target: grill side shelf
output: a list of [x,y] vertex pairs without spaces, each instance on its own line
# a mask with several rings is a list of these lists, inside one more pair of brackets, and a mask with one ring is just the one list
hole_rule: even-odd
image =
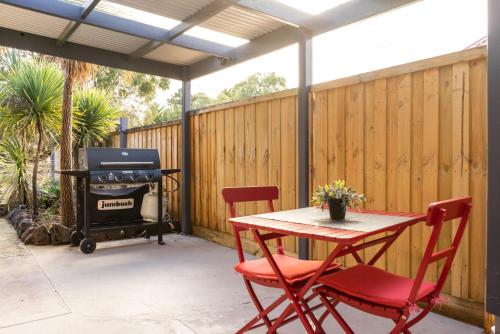
[[161,171],[162,175],[166,175],[173,174],[181,172],[181,169],[161,169]]
[[55,173],[62,175],[68,175],[78,177],[88,177],[89,174],[88,171],[74,170],[62,170],[58,171],[55,171]]

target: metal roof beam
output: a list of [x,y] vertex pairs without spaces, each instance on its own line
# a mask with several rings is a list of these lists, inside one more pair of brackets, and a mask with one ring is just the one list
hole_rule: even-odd
[[382,13],[422,0],[351,0],[336,7],[330,9],[318,15],[312,17],[308,20],[304,22],[304,26],[308,26],[313,32],[316,35],[327,32],[340,27],[351,24]]
[[351,0],[325,11],[317,15],[308,14],[285,4],[274,0],[230,0],[234,5],[242,8],[261,13],[296,27],[301,27],[310,30],[316,35],[336,28],[340,26],[355,22],[363,19],[409,3],[417,1],[418,0]]
[[97,11],[92,11],[85,20],[81,18],[81,6],[56,0],[46,0],[42,1],[32,0],[0,0],[0,4],[5,4],[73,21],[138,37],[159,42],[162,42],[202,52],[221,57],[227,57],[232,48],[225,45],[186,35],[180,36],[174,40],[169,40],[168,38],[170,31],[165,29]]
[[296,27],[302,26],[303,28],[309,28],[303,24],[312,16],[287,5],[271,0],[230,0],[233,5],[249,11],[261,13],[287,24]]
[[185,78],[182,66],[146,59],[142,59],[132,62],[128,61],[128,55],[120,53],[69,42],[60,47],[56,47],[56,39],[41,36],[4,28],[0,28],[0,45],[26,50],[53,56],[77,60],[120,69],[138,72],[166,77],[178,80]]
[[[211,57],[202,60],[190,66],[190,74],[192,79],[229,67],[248,60],[285,47],[298,41],[297,29],[291,26],[284,26],[255,39],[250,42],[232,50],[228,55],[228,60],[215,57]],[[309,21],[308,26],[313,26],[312,35],[314,36],[370,17],[420,0],[351,0],[344,4],[327,11],[317,16],[313,16],[313,20]],[[248,0],[248,2],[253,2],[260,4],[266,2],[263,0]]]
[[[169,34],[167,38],[170,41],[174,40],[188,30],[216,15],[231,5],[227,0],[215,0],[206,6],[190,16],[169,31]],[[139,48],[130,55],[130,59],[133,60],[140,58],[153,51],[165,43],[156,41],[150,41]]]
[[226,0],[215,0],[201,9],[184,20],[179,24],[170,30],[169,38],[174,39],[195,26],[200,24],[231,6],[230,2]]
[[[68,23],[68,24],[57,40],[57,46],[62,46],[71,36],[81,24],[81,21],[75,22],[76,21],[72,21]],[[86,0],[86,1],[82,7],[82,11],[81,18],[83,20],[87,19],[86,18],[92,11],[97,5],[100,1],[101,0]]]

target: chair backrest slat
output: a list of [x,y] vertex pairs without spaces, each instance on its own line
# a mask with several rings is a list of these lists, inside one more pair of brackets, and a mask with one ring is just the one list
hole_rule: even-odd
[[427,217],[426,221],[427,225],[433,225],[436,221],[436,216],[440,210],[440,209],[445,211],[445,216],[442,221],[449,221],[453,219],[460,218],[462,217],[466,209],[468,204],[471,205],[472,201],[471,197],[464,197],[462,198],[453,199],[437,202],[431,203],[428,208]]
[[[222,195],[228,206],[231,219],[237,217],[235,203],[244,202],[267,201],[267,205],[270,212],[274,211],[273,200],[279,199],[279,191],[277,186],[248,186],[244,187],[227,187],[222,189]],[[236,248],[237,250],[240,262],[245,261],[241,242],[241,238],[239,234],[243,229],[233,226],[234,235]],[[282,243],[280,238],[276,239],[278,251],[282,253],[281,247]]]
[[[417,294],[423,281],[430,263],[445,259],[436,283],[435,294],[439,294],[449,273],[454,258],[461,240],[465,231],[472,203],[471,197],[464,197],[432,203],[429,205],[426,220],[426,224],[432,227],[432,231],[426,248],[416,277],[415,282],[409,297],[409,302],[414,303]],[[446,248],[439,251],[435,251],[444,224],[455,219],[461,219],[452,239],[451,245],[446,245]]]
[[278,199],[279,195],[279,189],[275,186],[250,186],[246,187],[227,187],[222,189],[222,195],[227,203],[247,202],[252,201],[270,201]]

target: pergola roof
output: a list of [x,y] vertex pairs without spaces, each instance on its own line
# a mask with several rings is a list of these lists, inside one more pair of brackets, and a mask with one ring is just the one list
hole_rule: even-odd
[[[318,15],[307,14],[275,0],[71,0],[0,0],[0,44],[7,46],[119,68],[164,76],[176,79],[189,80],[267,53],[297,42],[299,37],[298,30],[305,30],[313,36],[369,17],[415,1],[411,0],[349,0]],[[249,41],[237,47],[228,46],[221,41],[208,40],[190,33],[196,26]],[[144,14],[140,19],[136,13]]]

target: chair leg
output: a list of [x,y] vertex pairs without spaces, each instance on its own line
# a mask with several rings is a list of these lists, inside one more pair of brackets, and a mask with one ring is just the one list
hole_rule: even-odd
[[308,301],[312,300],[312,298],[310,299],[305,299],[307,300],[302,299],[302,302],[304,306],[304,312],[309,315],[309,316],[315,327],[316,332],[315,333],[319,334],[323,334],[325,333],[323,329],[322,328],[321,323],[316,317],[311,309],[308,305]]
[[267,312],[263,312],[265,311],[256,294],[251,284],[251,282],[246,279],[244,279],[245,284],[248,291],[253,302],[259,313],[257,317],[258,319],[261,318],[265,324],[267,328],[270,328],[272,325],[267,315],[270,311],[270,310]]
[[[249,331],[262,326],[267,325],[263,322],[261,323],[256,325],[263,317],[267,315],[275,309],[285,301],[287,300],[286,296],[282,295],[281,297],[276,300],[260,313],[256,316],[244,326],[236,333],[240,334]],[[270,320],[271,324],[274,320]]]
[[[323,303],[328,310],[347,334],[355,334],[348,324],[346,322],[331,303],[330,303],[326,297],[321,294],[320,293],[320,298]],[[336,306],[339,303],[335,303]]]
[[[407,327],[407,322],[400,331],[400,333],[407,334],[411,334],[411,332],[407,329],[406,325]],[[394,323],[397,324],[398,324],[398,320],[394,320],[393,318]]]
[[[320,324],[324,324],[323,323],[326,319],[326,318],[330,313],[328,309],[326,309],[322,314],[319,319]],[[332,307],[335,307],[339,302],[340,301],[334,300],[328,300],[327,296],[325,299]],[[322,303],[323,305],[323,300]]]
[[404,330],[408,331],[403,333],[406,333],[404,334],[410,333],[409,328],[416,324],[417,323],[425,317],[431,310],[434,305],[429,301],[426,306],[417,316],[407,323],[406,324],[403,329]]
[[405,317],[401,317],[399,320],[395,321],[396,325],[390,332],[390,334],[398,334],[403,333],[407,334],[407,333],[404,328],[405,328],[406,323],[407,319]]
[[324,324],[322,323],[327,319],[325,318],[329,315],[329,311],[327,310],[326,309],[320,317],[319,320],[320,324]]

